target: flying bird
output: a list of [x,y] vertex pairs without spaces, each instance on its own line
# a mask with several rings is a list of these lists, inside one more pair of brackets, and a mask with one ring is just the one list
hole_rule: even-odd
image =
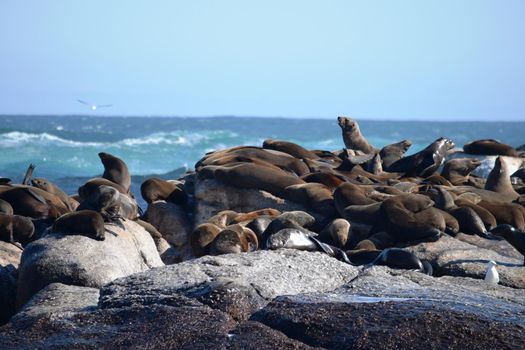
[[90,106],[91,110],[95,111],[96,110],[99,108],[105,108],[113,106],[111,105],[113,104],[98,105],[94,104],[78,99],[77,100],[78,102],[82,104]]

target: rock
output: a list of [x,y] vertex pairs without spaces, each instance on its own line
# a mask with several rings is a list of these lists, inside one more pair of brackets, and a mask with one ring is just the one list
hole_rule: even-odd
[[492,250],[481,248],[477,246],[463,242],[457,239],[448,236],[444,236],[435,242],[423,243],[413,246],[405,248],[413,252],[421,259],[426,259],[433,265],[436,275],[462,276],[483,279],[486,271],[486,264],[491,260],[496,261],[501,284],[507,286],[517,288],[525,288],[525,269],[522,258],[518,258],[502,255]]
[[0,241],[0,325],[5,324],[15,312],[16,308],[16,288],[17,270],[20,263],[22,252],[22,250],[10,243]]
[[163,201],[157,201],[150,204],[144,216],[150,224],[152,224],[162,235],[164,239],[173,246],[176,251],[175,255],[179,255],[185,260],[194,258],[194,256],[189,245],[189,235],[192,230],[192,224],[184,208],[175,204]]
[[17,304],[19,308],[33,295],[47,285],[53,282],[82,286],[98,288],[115,279],[163,265],[150,234],[139,225],[127,219],[124,223],[126,231],[114,226],[106,226],[112,233],[106,232],[104,241],[98,241],[84,236],[74,235],[62,235],[52,233],[38,240],[31,243],[25,248],[20,266],[17,290]]
[[273,208],[282,212],[293,211],[306,211],[311,214],[317,219],[321,219],[322,215],[308,210],[303,206],[290,200],[286,200],[273,195],[268,192],[260,190],[237,188],[227,185],[212,179],[205,179],[197,178],[195,185],[195,226],[207,221],[207,219],[223,210],[232,210],[241,213],[245,213],[261,209],[269,208]]
[[518,259],[522,259],[523,255],[516,250],[512,245],[505,240],[489,240],[476,235],[468,235],[463,233],[459,233],[454,237],[459,240],[481,248],[492,250],[502,255]]
[[167,265],[174,264],[182,261],[183,257],[180,255],[178,250],[176,249],[163,238],[158,238],[154,240],[158,252],[163,263]]
[[[475,158],[481,160],[481,165],[472,171],[472,174],[483,178],[487,178],[495,163],[495,160],[499,157],[496,155],[472,155],[459,151],[447,155],[447,159],[460,158]],[[525,164],[525,159],[521,157],[502,156],[504,159],[506,164],[508,164],[510,175],[517,170]]]
[[[267,302],[279,295],[327,291],[338,287],[349,281],[357,275],[357,268],[341,262],[325,254],[305,252],[296,250],[283,249],[276,251],[258,251],[250,253],[208,256],[159,269],[155,269],[116,280],[101,289],[100,307],[111,308],[139,303],[144,304],[156,303],[161,304],[170,303],[170,295],[179,294],[189,297],[197,297],[201,296],[211,289],[218,289],[217,280],[220,279],[229,283],[233,280],[244,288],[253,288],[257,295]],[[253,303],[260,303],[257,299]]]
[[[477,348],[519,348],[525,339],[525,298],[524,290],[516,293],[509,288],[498,286],[490,287],[490,292],[485,292],[484,281],[461,278],[445,277],[442,281],[416,272],[396,271],[383,267],[374,267],[364,271],[348,285],[330,293],[278,297],[250,318],[282,332],[289,337],[309,345],[327,348],[356,348],[379,349],[406,348],[449,348],[454,349]],[[509,295],[513,295],[512,300],[505,299]],[[471,283],[463,283],[466,279]]]

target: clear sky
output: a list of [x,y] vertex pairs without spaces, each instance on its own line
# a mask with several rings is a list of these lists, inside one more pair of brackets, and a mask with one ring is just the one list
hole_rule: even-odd
[[[525,120],[525,0],[381,1],[122,1],[92,0],[88,1],[2,0],[0,4],[0,114],[76,114],[212,116],[218,115],[308,117],[334,117],[343,113],[363,119],[504,120]],[[77,97],[100,104],[113,103],[113,107],[93,112],[76,101]]]

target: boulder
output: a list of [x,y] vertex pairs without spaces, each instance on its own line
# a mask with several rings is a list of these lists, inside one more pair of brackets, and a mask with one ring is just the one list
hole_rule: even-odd
[[311,214],[317,219],[321,219],[322,215],[314,212],[297,203],[290,200],[286,200],[262,190],[248,189],[238,188],[224,184],[216,180],[197,178],[195,185],[195,199],[194,220],[196,225],[206,222],[208,218],[223,210],[232,210],[237,212],[244,213],[267,208],[273,208],[282,212],[291,211],[306,211]]
[[15,312],[16,308],[16,288],[17,270],[21,260],[22,250],[11,243],[0,241],[0,325],[5,324]]
[[61,283],[80,286],[99,288],[115,279],[163,265],[150,234],[139,225],[127,219],[124,223],[126,230],[113,226],[106,226],[107,231],[103,242],[79,235],[64,235],[51,233],[40,239],[29,244],[23,252],[19,272],[17,291],[17,303],[18,307],[22,306],[31,296],[50,283]]
[[498,264],[497,269],[499,273],[500,284],[511,287],[518,288],[525,288],[525,268],[523,265],[523,258],[518,258],[500,254],[494,250],[482,248],[459,240],[448,236],[444,236],[435,242],[421,243],[407,248],[407,250],[414,252],[419,258],[428,260],[433,266],[435,270],[435,274],[439,276],[447,275],[452,276],[462,276],[483,279],[487,268],[487,264],[491,259]]

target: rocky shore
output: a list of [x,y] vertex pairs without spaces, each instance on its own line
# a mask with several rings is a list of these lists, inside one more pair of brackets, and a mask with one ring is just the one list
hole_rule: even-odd
[[[463,154],[447,139],[438,140],[423,151],[404,158],[408,143],[378,150],[367,144],[355,121],[347,118],[339,120],[346,149],[339,151],[308,150],[284,141],[267,140],[262,147],[238,147],[206,154],[191,171],[172,181],[144,179],[141,195],[149,207],[141,214],[130,188],[129,173],[122,160],[103,153],[104,176],[87,181],[75,196],[62,199],[51,186],[12,184],[5,178],[0,186],[2,240],[0,246],[0,336],[2,349],[50,348],[55,349],[201,349],[347,348],[366,349],[418,348],[521,349],[525,343],[525,265],[521,241],[525,242],[525,220],[522,152],[488,139],[466,146]],[[488,261],[496,261],[497,281],[486,279]],[[33,227],[31,234],[18,223],[18,217],[31,219]]]

